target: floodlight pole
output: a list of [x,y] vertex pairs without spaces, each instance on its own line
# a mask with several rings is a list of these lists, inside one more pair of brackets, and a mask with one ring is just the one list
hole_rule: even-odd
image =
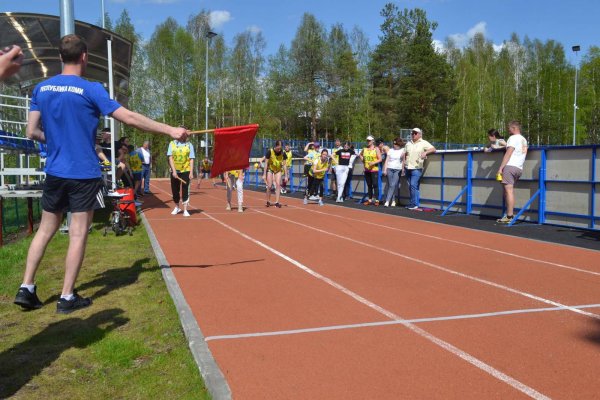
[[66,35],[74,33],[74,19],[73,4],[73,0],[60,0],[60,36],[61,38]]
[[578,70],[578,52],[580,51],[580,47],[581,46],[577,45],[576,46],[572,46],[572,50],[574,51],[576,56],[575,67],[575,74],[574,97],[574,109],[573,128],[573,132],[572,145],[575,146],[576,144],[576,124],[577,102],[577,92]]
[[[208,130],[208,118],[209,108],[208,87],[208,62],[209,42],[212,37],[217,36],[217,34],[211,31],[208,31],[205,36],[206,36],[206,44],[205,75],[205,129]],[[205,158],[208,158],[209,153],[208,146],[208,133],[205,133]]]

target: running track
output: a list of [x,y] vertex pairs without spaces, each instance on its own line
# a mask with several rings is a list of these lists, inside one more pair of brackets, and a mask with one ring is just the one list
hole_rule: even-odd
[[282,198],[288,205],[280,209],[264,208],[264,194],[245,191],[246,213],[225,212],[225,190],[204,182],[201,189],[191,193],[191,217],[171,216],[172,203],[168,181],[153,180],[153,196],[145,196],[144,212],[207,342],[236,399],[514,399],[521,398],[592,399],[600,397],[600,252],[330,205],[303,205],[299,199]]

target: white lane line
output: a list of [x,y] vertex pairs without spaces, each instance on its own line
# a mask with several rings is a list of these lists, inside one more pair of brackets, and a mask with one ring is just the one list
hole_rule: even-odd
[[[410,230],[403,229],[383,224],[379,224],[355,218],[347,217],[311,209],[289,205],[293,209],[301,209],[312,213],[316,213],[351,221],[358,222],[395,231],[429,238],[478,249],[512,257],[525,260],[552,266],[598,276],[600,276],[600,272],[593,271],[553,262],[538,259],[517,254],[508,252],[504,250],[497,249],[478,245],[428,234],[421,233]],[[335,206],[342,208],[348,208],[339,206]],[[362,212],[367,210],[358,210]],[[420,221],[423,222],[430,222],[428,221]],[[254,196],[247,196],[255,198]]]
[[564,307],[568,310],[600,320],[600,315],[595,314],[573,308],[558,302],[547,299],[522,291],[494,282],[476,277],[456,271],[450,269],[424,260],[398,253],[391,250],[373,245],[364,241],[360,241],[344,236],[295,221],[257,210],[254,210],[258,213],[293,224],[300,226],[319,232],[328,236],[333,236],[354,243],[363,247],[367,247],[403,258],[435,269],[471,280],[529,298],[535,300],[558,307]]
[[[394,325],[409,323],[415,324],[433,322],[439,322],[455,320],[476,319],[511,315],[558,311],[565,311],[566,309],[562,307],[549,307],[547,308],[539,308],[512,310],[496,312],[473,314],[458,315],[442,317],[421,318],[398,321],[383,321],[364,323],[326,326],[313,328],[274,331],[250,333],[221,335],[209,336],[205,338],[206,341],[250,338],[272,336],[277,336],[329,331]],[[600,304],[591,304],[587,305],[570,306],[579,309],[600,307]]]
[[249,236],[227,224],[207,214],[206,215],[224,227],[287,261],[316,278],[330,285],[363,304],[391,319],[398,322],[415,333],[473,365],[497,379],[507,384],[534,399],[540,400],[550,399],[532,388],[500,371],[462,350],[411,323],[404,320],[399,316],[373,303],[354,292],[346,288],[332,280],[322,275],[275,249]]

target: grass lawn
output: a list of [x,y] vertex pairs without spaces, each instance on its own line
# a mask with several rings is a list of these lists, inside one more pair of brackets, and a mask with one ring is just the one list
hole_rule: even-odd
[[68,236],[58,233],[49,246],[37,275],[38,295],[45,305],[42,309],[25,312],[12,303],[22,277],[29,238],[0,248],[0,398],[10,397],[28,399],[210,399],[189,349],[174,306],[163,281],[160,270],[143,226],[138,226],[132,236],[101,235],[107,216],[105,211],[96,215],[93,231],[89,237],[85,260],[76,287],[84,297],[91,296],[94,303],[91,307],[66,315],[56,314],[56,301],[61,290]]

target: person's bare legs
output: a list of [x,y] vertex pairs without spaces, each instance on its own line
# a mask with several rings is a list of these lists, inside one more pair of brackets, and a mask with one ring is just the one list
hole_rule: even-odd
[[49,243],[58,229],[62,221],[63,216],[63,212],[54,213],[46,211],[42,211],[41,221],[38,229],[30,245],[28,252],[26,263],[26,267],[23,280],[23,284],[30,285],[34,284],[36,272],[47,247]]
[[88,211],[84,212],[73,212],[71,215],[71,222],[69,228],[69,244],[65,264],[65,274],[62,295],[66,295],[73,294],[75,283],[83,261],[89,229],[93,216],[94,211]]
[[272,174],[275,185],[275,202],[278,203],[279,203],[280,194],[281,184],[281,180],[282,174],[283,173],[279,172],[275,174]]
[[514,216],[514,185],[505,184],[504,187],[505,192],[506,208],[506,212],[507,216]]
[[[266,179],[266,199],[267,203],[270,202],[271,194],[271,189],[273,181],[274,174],[270,173],[272,172],[267,172]],[[276,197],[277,199],[277,194]]]

